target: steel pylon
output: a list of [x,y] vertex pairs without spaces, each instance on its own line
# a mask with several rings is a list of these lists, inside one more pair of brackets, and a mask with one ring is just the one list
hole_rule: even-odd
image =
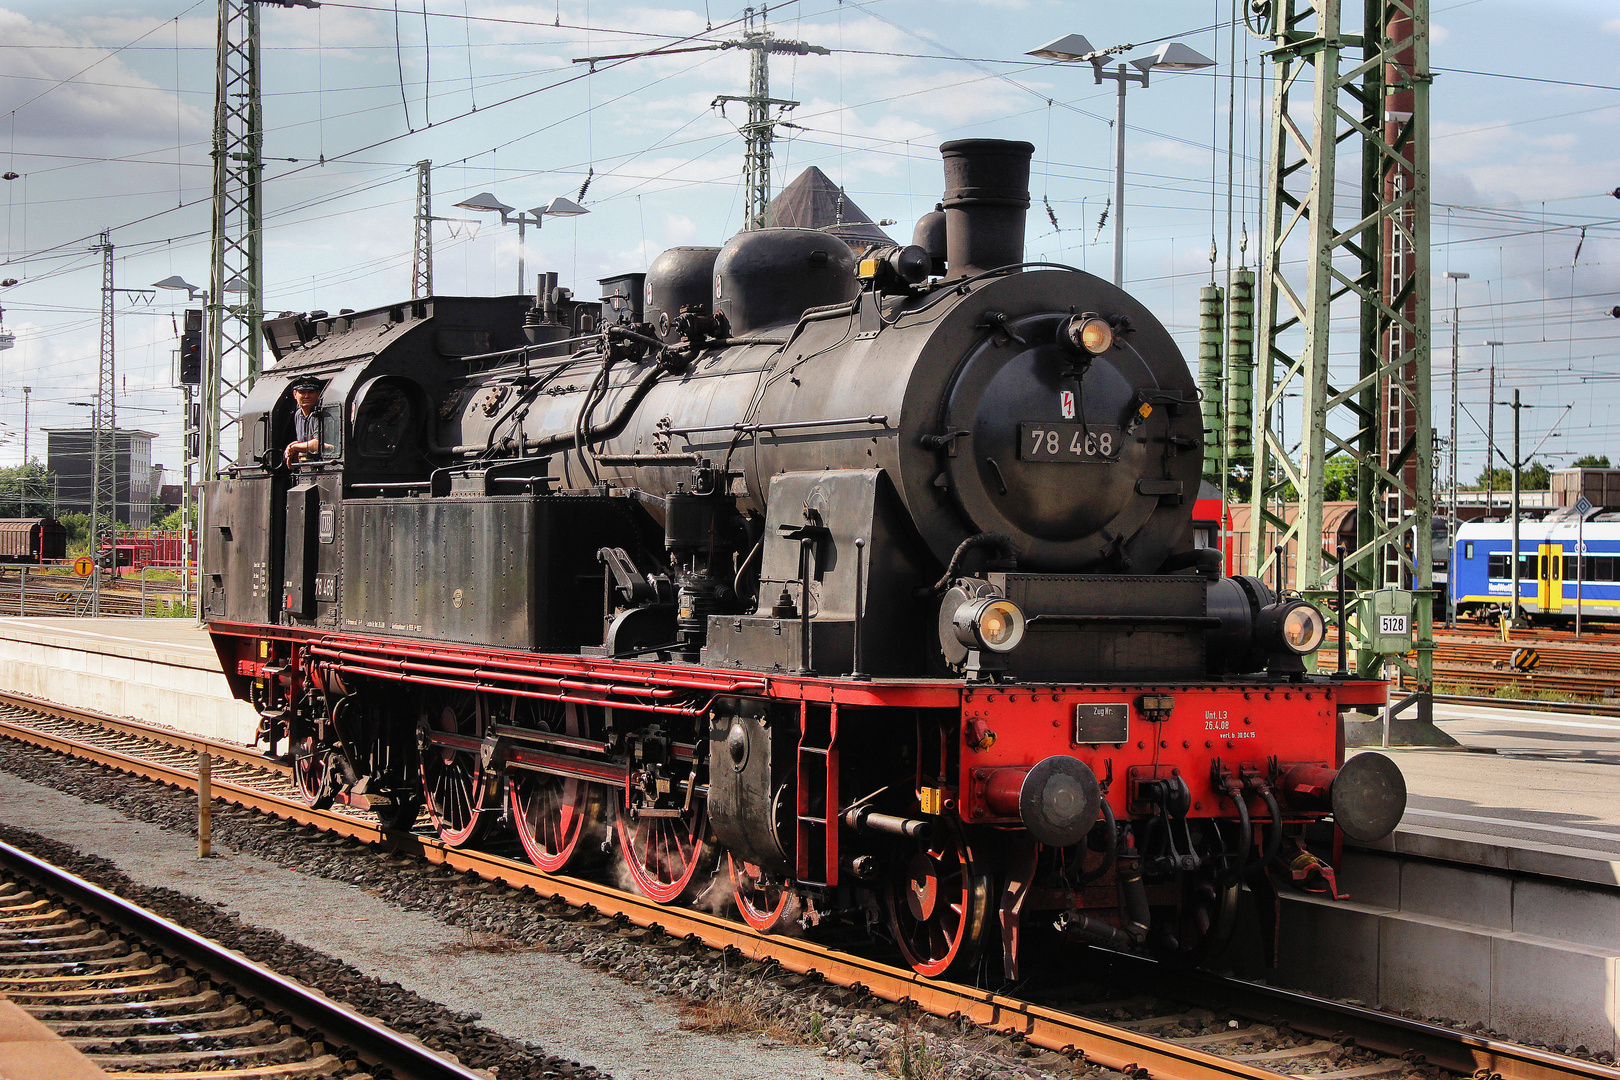
[[433,291],[432,268],[432,224],[430,171],[431,159],[417,162],[416,207],[414,219],[414,235],[411,298],[418,299],[431,296]]
[[[1297,549],[1296,581],[1302,593],[1320,602],[1334,596],[1335,554],[1323,541],[1323,500],[1328,460],[1342,454],[1356,463],[1358,505],[1356,546],[1344,558],[1350,593],[1359,599],[1381,585],[1415,590],[1415,655],[1390,658],[1414,681],[1420,722],[1431,720],[1433,442],[1430,409],[1429,88],[1427,0],[1367,0],[1360,34],[1342,26],[1340,0],[1275,0],[1267,10],[1274,68],[1254,405],[1255,450],[1250,570],[1265,576],[1278,557],[1274,547]],[[1360,310],[1355,369],[1330,373],[1330,315],[1340,299]],[[1355,216],[1335,217],[1340,147],[1360,148],[1361,198]],[[1358,670],[1373,675],[1382,659],[1368,648],[1368,635],[1353,602],[1342,627],[1356,645]],[[1299,438],[1297,458],[1282,435],[1286,404],[1297,395],[1301,412],[1288,430]],[[1309,131],[1291,109],[1308,92],[1311,102]],[[1291,523],[1278,512],[1292,487],[1299,511]]]
[[[725,42],[723,47],[744,49],[750,52],[750,82],[748,95],[717,95],[711,104],[723,107],[727,102],[744,102],[748,107],[748,120],[739,128],[745,139],[744,179],[746,192],[743,229],[750,230],[762,227],[771,192],[772,145],[775,128],[787,111],[797,106],[800,102],[770,97],[768,56],[772,53],[829,55],[830,49],[800,41],[777,38],[764,28],[764,14],[760,12],[757,23],[754,8],[744,8],[744,37]],[[772,107],[779,110],[773,118]]]
[[89,553],[93,561],[89,614],[99,615],[101,574],[100,555],[103,539],[111,540],[110,547],[116,551],[116,395],[114,250],[109,231],[102,231],[97,248],[102,256],[102,300],[97,394],[93,408],[91,509]]
[[216,89],[212,145],[213,181],[209,307],[209,347],[205,354],[202,384],[201,464],[203,480],[213,480],[231,456],[230,441],[237,435],[243,399],[262,370],[263,346],[261,327],[263,313],[262,238],[263,125],[260,96],[259,7],[265,4],[282,7],[318,7],[316,0],[219,0],[216,46]]

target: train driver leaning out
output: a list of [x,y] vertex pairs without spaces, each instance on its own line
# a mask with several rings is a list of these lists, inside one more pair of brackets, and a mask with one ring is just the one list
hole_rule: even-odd
[[294,429],[294,439],[284,449],[284,461],[289,467],[296,462],[318,458],[323,450],[331,447],[323,447],[320,430],[322,418],[316,408],[323,385],[321,380],[311,377],[303,377],[294,382],[292,390],[297,406],[293,419]]

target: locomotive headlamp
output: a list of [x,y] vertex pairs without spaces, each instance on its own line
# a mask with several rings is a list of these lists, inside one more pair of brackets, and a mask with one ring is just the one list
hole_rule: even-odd
[[1303,600],[1296,599],[1268,606],[1260,612],[1260,639],[1273,646],[1280,646],[1289,652],[1303,656],[1319,650],[1325,636],[1326,626],[1325,616],[1315,606]]
[[999,653],[1009,652],[1018,646],[1025,633],[1026,619],[1021,609],[1012,601],[998,597],[981,597],[966,601],[954,613],[953,622],[957,638],[964,646]]
[[1309,604],[1302,603],[1285,614],[1282,627],[1283,640],[1294,651],[1304,654],[1316,651],[1321,645],[1325,635],[1325,619],[1321,612]]
[[1109,321],[1093,313],[1071,316],[1063,327],[1060,335],[1072,349],[1090,356],[1100,355],[1112,347],[1115,339],[1115,329]]

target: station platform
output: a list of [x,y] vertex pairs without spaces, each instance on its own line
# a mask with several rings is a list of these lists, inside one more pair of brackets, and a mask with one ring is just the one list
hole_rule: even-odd
[[[1312,992],[1438,1017],[1484,1019],[1496,1030],[1620,1054],[1620,718],[1468,705],[1436,705],[1436,723],[1460,743],[1456,747],[1388,750],[1408,781],[1408,809],[1396,833],[1376,843],[1346,845],[1339,878],[1342,900],[1300,893],[1285,897],[1279,970],[1251,969],[1242,973]],[[0,617],[0,688],[250,745],[259,719],[250,707],[231,698],[207,633],[188,620]],[[1260,956],[1258,938],[1239,952]]]
[[251,706],[232,698],[208,634],[189,618],[93,618],[8,616],[0,619],[0,688],[64,704],[178,729],[184,732],[251,745],[259,720]]
[[0,1076],[8,1080],[109,1080],[108,1074],[60,1036],[6,997],[0,995]]

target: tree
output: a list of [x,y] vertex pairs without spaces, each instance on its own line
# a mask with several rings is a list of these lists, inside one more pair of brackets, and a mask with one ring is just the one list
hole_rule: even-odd
[[14,516],[23,518],[44,517],[51,515],[54,478],[43,465],[34,461],[23,465],[0,468],[0,517]]
[[59,520],[66,529],[69,548],[87,552],[89,535],[90,517],[85,513],[75,512],[62,515]]
[[1354,458],[1343,454],[1330,457],[1325,463],[1323,495],[1325,501],[1352,501],[1357,498],[1358,486],[1358,464]]
[[1573,461],[1573,468],[1611,468],[1609,456],[1605,455],[1585,455]]
[[[1532,460],[1519,474],[1520,486],[1521,490],[1547,490],[1550,486],[1550,469],[1546,464]],[[1498,492],[1510,490],[1513,486],[1511,470],[1505,468],[1498,468],[1480,473],[1469,490],[1484,490],[1488,486]]]

